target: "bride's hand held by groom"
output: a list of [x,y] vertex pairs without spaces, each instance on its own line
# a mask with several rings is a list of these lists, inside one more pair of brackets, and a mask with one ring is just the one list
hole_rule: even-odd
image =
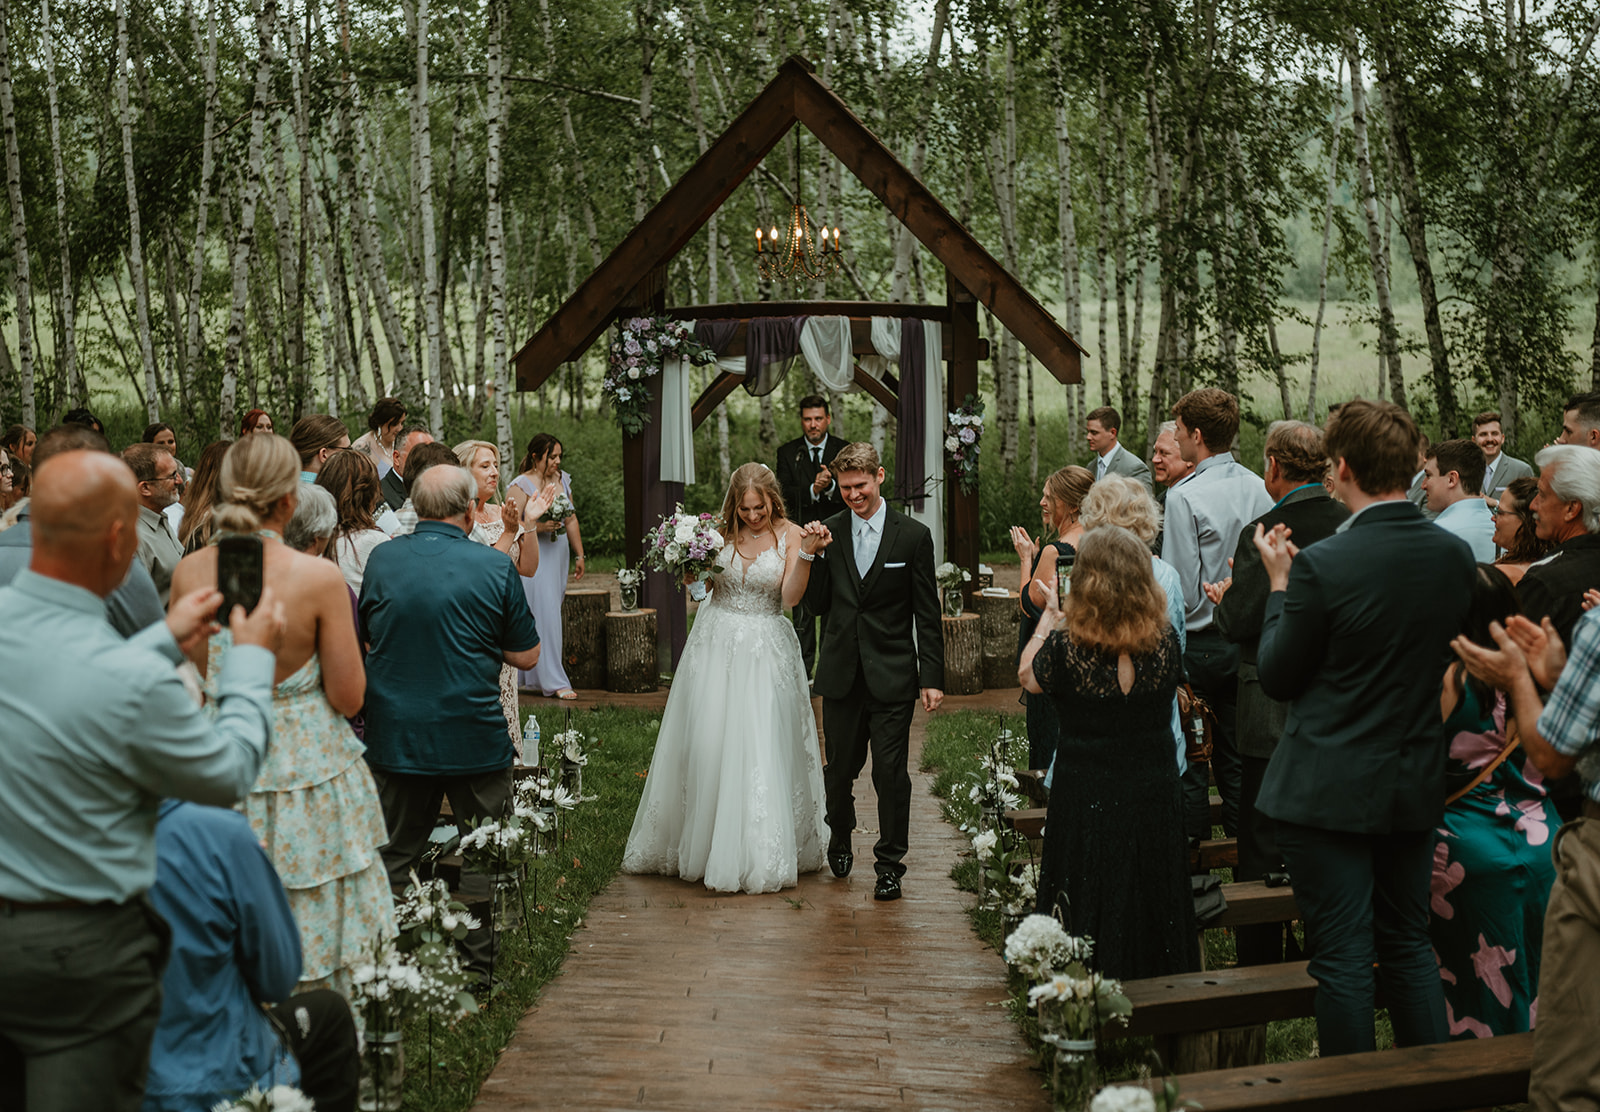
[[818,520],[807,524],[802,528],[801,551],[808,556],[812,556],[829,546],[832,542],[833,538],[830,530]]

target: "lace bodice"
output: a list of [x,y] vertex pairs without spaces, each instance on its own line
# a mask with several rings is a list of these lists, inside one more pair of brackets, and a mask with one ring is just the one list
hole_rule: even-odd
[[717,562],[727,570],[711,580],[712,591],[710,603],[732,612],[760,615],[776,615],[782,612],[782,587],[786,563],[786,540],[780,533],[776,546],[759,553],[754,560],[746,561],[731,543],[724,547]]

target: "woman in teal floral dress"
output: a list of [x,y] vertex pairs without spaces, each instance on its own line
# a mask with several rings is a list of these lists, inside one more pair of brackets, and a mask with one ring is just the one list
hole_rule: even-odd
[[[222,499],[212,512],[217,534],[256,534],[263,540],[263,580],[286,610],[286,634],[276,660],[273,733],[256,785],[242,807],[283,881],[302,940],[302,979],[298,991],[330,986],[348,995],[350,968],[362,962],[378,941],[394,935],[393,902],[378,849],[388,840],[384,817],[362,746],[344,717],[361,710],[366,683],[347,588],[336,564],[292,551],[278,539],[295,508],[299,492],[298,455],[285,439],[266,433],[239,440],[224,457],[220,480]],[[180,593],[217,584],[217,549],[209,546],[185,558],[174,573],[174,590]],[[207,694],[214,697],[221,660],[232,644],[226,629],[212,638],[204,658],[195,662],[207,673]]]
[[[1437,831],[1430,905],[1430,928],[1446,1002],[1446,1017],[1452,1039],[1530,1031],[1537,1018],[1537,998],[1544,911],[1554,875],[1549,844],[1561,822],[1548,798],[1542,777],[1520,746],[1508,745],[1504,695],[1471,678],[1455,662],[1446,673],[1440,703],[1449,750],[1445,777],[1450,801]],[[1495,645],[1487,630],[1490,620],[1502,621],[1520,608],[1514,586],[1498,568],[1480,564],[1466,636],[1479,644]]]

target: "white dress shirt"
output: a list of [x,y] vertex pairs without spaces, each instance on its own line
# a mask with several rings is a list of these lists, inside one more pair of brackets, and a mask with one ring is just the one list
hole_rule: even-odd
[[887,501],[880,499],[877,509],[870,518],[863,518],[852,513],[852,541],[857,569],[860,577],[864,580],[873,564],[880,546],[887,513]]
[[1120,443],[1114,442],[1110,449],[1098,456],[1095,478],[1097,482],[1108,474],[1110,461],[1120,448]]

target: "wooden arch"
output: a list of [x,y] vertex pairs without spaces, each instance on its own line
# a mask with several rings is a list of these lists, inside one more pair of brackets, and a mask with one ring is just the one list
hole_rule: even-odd
[[[518,390],[536,390],[559,365],[579,359],[616,319],[640,315],[736,318],[786,315],[917,316],[942,322],[945,339],[947,403],[952,406],[978,391],[977,361],[988,354],[977,327],[977,306],[982,303],[1061,384],[1080,383],[1083,348],[815,74],[808,60],[795,55],[782,64],[776,76],[514,356]],[[804,126],[867,188],[946,269],[946,305],[920,306],[848,302],[759,303],[669,309],[666,303],[667,267],[696,233],[796,123]],[[659,480],[659,392],[643,433],[624,437],[626,555],[631,564],[640,560],[647,525],[682,499],[682,486]],[[947,481],[947,558],[976,574],[979,535],[977,497]],[[663,575],[646,577],[644,601],[660,609],[663,648],[670,644],[674,663],[686,632],[682,598]],[[738,383],[724,374],[712,383],[693,407],[696,426]],[[862,384],[881,403],[892,406],[893,394]]]

